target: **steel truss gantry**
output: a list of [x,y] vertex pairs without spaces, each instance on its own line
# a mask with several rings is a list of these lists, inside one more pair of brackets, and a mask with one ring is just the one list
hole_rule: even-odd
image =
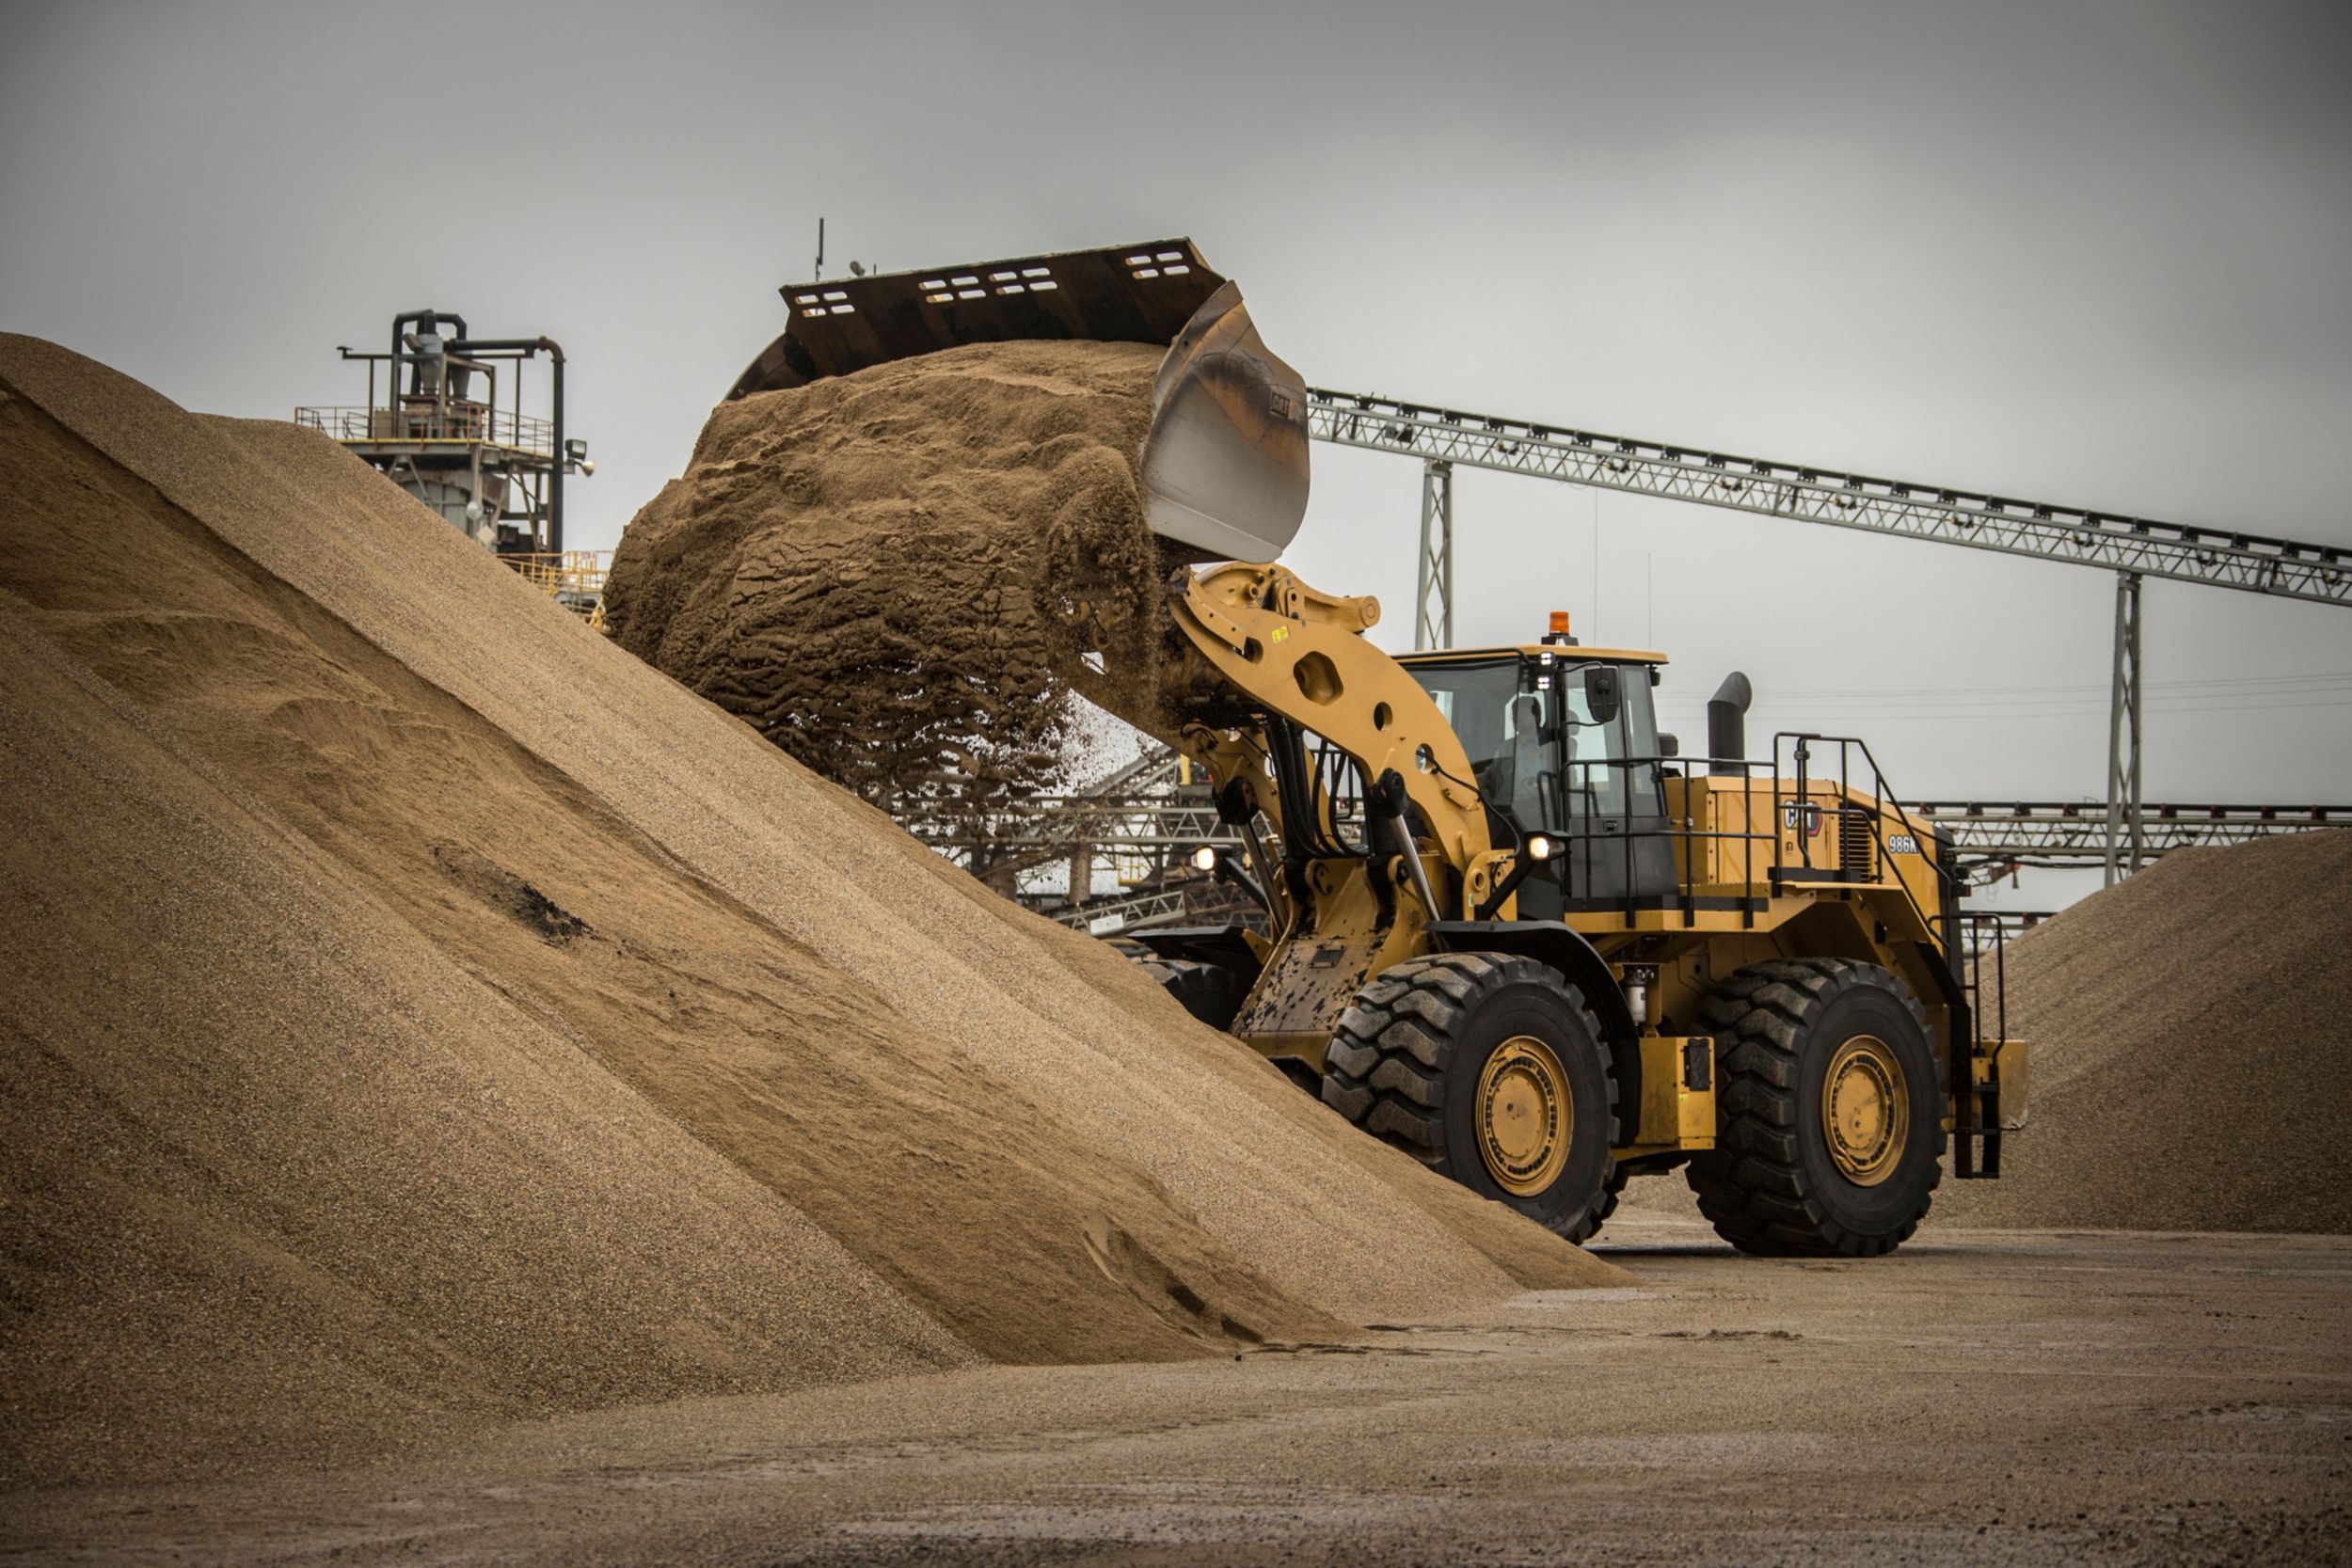
[[[2116,605],[2104,850],[2104,885],[2112,886],[2122,871],[2137,872],[2143,863],[2144,841],[2140,824],[2142,731],[2141,575],[2131,570],[2116,573]],[[2124,823],[2130,822],[2128,857],[2124,853]]]
[[[1310,436],[1326,442],[1417,457],[1424,464],[1417,648],[1436,594],[1450,624],[1454,601],[1452,471],[1458,465],[2115,571],[2119,578],[2109,759],[2107,879],[2140,863],[2141,849],[2124,842],[2124,827],[2137,821],[2141,720],[2140,591],[2142,578],[2155,578],[2327,604],[2352,605],[2352,549],[2172,523],[1788,463],[1310,388]],[[1445,475],[1441,563],[1433,571],[1431,495],[1439,470]]]
[[[985,827],[911,817],[907,828],[930,847],[969,866],[982,856],[999,867],[1071,866],[1071,893],[1043,899],[1052,917],[1083,929],[1106,928],[1188,911],[1205,888],[1184,868],[1184,853],[1200,846],[1238,844],[1201,785],[1185,785],[1176,755],[1156,748],[1088,791],[1031,797]],[[1963,866],[1987,882],[2023,866],[2089,866],[2104,863],[2116,837],[2108,806],[2095,800],[2068,801],[1930,800],[1908,808],[1949,834]],[[2121,826],[2141,858],[2194,847],[2225,847],[2288,833],[2352,827],[2352,806],[2252,804],[2160,803],[2136,808]],[[1149,868],[1141,882],[1100,896],[1091,893],[1098,872],[1140,862]]]
[[1953,489],[1440,409],[1321,388],[1309,388],[1309,434],[1327,442],[1749,512],[2324,603],[2352,604],[2352,547],[2328,546],[2058,506]]
[[1105,853],[1194,847],[1232,838],[1220,822],[1216,805],[1207,800],[1140,796],[1041,795],[1025,798],[1020,820],[974,828],[953,828],[914,820],[914,833],[934,848],[959,850],[985,849],[1009,853],[1084,847]]
[[[1003,890],[1034,904],[1037,895],[1018,891],[1022,879],[1059,863],[1068,867],[1068,893],[1059,896],[1063,905],[1136,918],[1167,911],[1156,905],[1147,911],[1133,888],[1100,899],[1091,892],[1101,873],[1126,874],[1155,885],[1179,873],[1183,852],[1225,834],[1205,791],[1184,786],[1180,760],[1157,745],[1085,791],[1025,797],[980,818],[902,808],[899,821],[912,835],[963,868],[1000,883]],[[1177,900],[1168,908],[1183,908],[1182,891],[1151,896]]]
[[[1962,856],[2022,863],[2089,863],[2106,860],[2112,832],[2110,810],[2098,802],[1918,802],[1907,808],[1950,832]],[[2352,806],[2308,806],[2160,803],[2140,808],[2125,826],[2137,852],[2150,857],[2190,847],[2224,847],[2287,833],[2352,827]]]
[[1415,651],[1448,648],[1454,646],[1453,464],[1432,460],[1423,463],[1414,642]]

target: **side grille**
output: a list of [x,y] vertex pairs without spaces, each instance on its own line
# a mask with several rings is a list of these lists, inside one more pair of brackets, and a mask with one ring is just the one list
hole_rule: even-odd
[[1871,813],[1849,806],[1839,812],[1839,867],[1850,880],[1873,881],[1877,878],[1876,847],[1873,836]]

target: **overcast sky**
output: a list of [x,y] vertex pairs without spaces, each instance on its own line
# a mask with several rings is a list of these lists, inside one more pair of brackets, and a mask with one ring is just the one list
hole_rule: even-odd
[[[551,335],[570,353],[572,422],[600,464],[571,490],[572,544],[604,546],[685,458],[708,406],[785,322],[777,286],[808,276],[818,215],[829,218],[829,258],[896,269],[1187,233],[1245,291],[1266,341],[1314,383],[1599,430],[2315,541],[2352,544],[2338,472],[2352,427],[2352,36],[2342,4],[1154,6],[37,5],[0,2],[0,326],[59,340],[201,409],[284,418],[295,404],[360,401],[336,344],[376,344],[396,309],[456,309],[483,335]],[[1458,480],[1461,641],[1531,637],[1555,606],[1601,637],[1670,651],[1667,723],[1695,736],[1697,704],[1730,667],[1755,677],[1759,723],[1861,729],[1910,796],[2073,797],[2103,788],[2110,575],[1466,471]],[[2352,797],[2352,611],[2155,582],[2147,591],[2150,798],[2340,801]],[[1313,508],[1291,562],[1319,586],[1381,594],[1392,644],[1408,643],[1419,469],[1406,459],[1317,447]]]

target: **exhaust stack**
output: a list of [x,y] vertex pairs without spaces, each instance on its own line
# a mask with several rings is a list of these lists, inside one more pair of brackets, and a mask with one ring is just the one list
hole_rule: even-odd
[[1707,705],[1708,770],[1709,774],[1737,774],[1744,772],[1745,745],[1743,718],[1754,698],[1751,684],[1744,673],[1735,671],[1724,679]]

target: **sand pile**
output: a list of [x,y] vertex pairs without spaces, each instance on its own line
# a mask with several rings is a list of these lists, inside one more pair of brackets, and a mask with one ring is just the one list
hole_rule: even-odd
[[964,346],[720,405],[700,436],[690,467],[632,520],[615,558],[607,602],[608,626],[622,645],[749,722],[804,763],[890,811],[922,796],[934,816],[1017,798],[1053,782],[1060,764],[1073,689],[1147,724],[1164,577],[1158,543],[1144,522],[1137,474],[1160,348],[1135,343],[1022,341]]
[[183,1474],[345,1457],[499,1417],[691,1392],[767,1389],[963,1361],[1182,1357],[1265,1338],[1306,1338],[1517,1290],[1615,1278],[1613,1272],[1351,1131],[1229,1039],[1195,1025],[1116,954],[1003,902],[724,715],[587,629],[333,444],[287,425],[201,419],[63,349],[0,338],[0,616],[6,624],[0,918],[8,1313],[0,1323],[0,1465],[8,1481]]
[[2225,849],[2181,851],[2026,933],[2008,948],[2010,1032],[2033,1042],[2031,1127],[2006,1144],[2000,1181],[1945,1184],[1935,1200],[1939,1221],[1991,1226],[2352,1232],[2352,832],[2293,835]]
[[[8,952],[0,1050],[0,1200],[6,1204],[8,1312],[0,1326],[0,1483],[228,1468],[288,1449],[320,1460],[358,1458],[389,1435],[416,1444],[468,1421],[675,1395],[761,1389],[965,1363],[976,1357],[784,1201],[583,1054],[570,1039],[378,904],[350,869],[315,851],[30,627],[12,598],[0,598],[0,786],[10,805],[0,854],[0,941]],[[199,637],[225,629],[185,622],[155,628]]]

